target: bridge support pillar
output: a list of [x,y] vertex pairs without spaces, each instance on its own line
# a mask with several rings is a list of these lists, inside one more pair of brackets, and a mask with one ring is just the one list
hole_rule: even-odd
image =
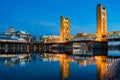
[[8,44],[6,42],[5,47],[5,53],[9,52],[8,51]]

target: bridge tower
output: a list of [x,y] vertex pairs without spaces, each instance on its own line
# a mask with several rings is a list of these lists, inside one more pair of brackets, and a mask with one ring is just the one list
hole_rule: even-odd
[[98,4],[96,10],[96,22],[97,20],[96,24],[96,28],[97,26],[96,31],[96,40],[99,41],[106,41],[107,32],[106,19],[106,9],[104,7],[103,8],[101,4]]
[[62,16],[60,16],[60,41],[63,42],[67,42],[65,41],[69,40],[70,36],[70,29],[69,18],[65,18]]

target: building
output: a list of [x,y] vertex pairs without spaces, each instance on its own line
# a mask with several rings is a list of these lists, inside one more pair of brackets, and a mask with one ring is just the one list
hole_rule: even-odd
[[6,35],[10,35],[14,32],[14,28],[13,27],[9,27],[4,33]]
[[30,42],[31,38],[30,34],[26,32],[21,30],[22,31],[17,31],[12,33],[12,36],[15,36],[19,38],[24,39],[28,42]]
[[48,36],[41,36],[40,39],[41,37],[40,42],[47,43],[55,43],[60,42],[60,37],[55,35],[52,35]]
[[1,40],[8,41],[13,41],[26,42],[30,42],[31,38],[30,34],[24,31],[14,31],[16,30],[12,27],[10,27],[3,33],[5,34],[0,34],[0,40],[3,41]]
[[82,37],[86,36],[86,33],[77,33],[76,37],[77,36]]

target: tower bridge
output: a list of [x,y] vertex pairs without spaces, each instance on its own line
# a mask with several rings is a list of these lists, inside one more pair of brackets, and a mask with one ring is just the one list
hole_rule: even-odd
[[[18,52],[22,53],[23,52],[29,53],[30,52],[39,52],[43,50],[43,51],[49,49],[53,50],[51,49],[63,48],[63,47],[65,43],[65,48],[67,45],[67,48],[74,45],[75,44],[71,44],[75,42],[75,43],[84,42],[94,42],[99,44],[99,42],[103,42],[107,43],[109,41],[120,41],[120,31],[114,31],[108,32],[107,29],[107,25],[106,21],[107,23],[106,14],[106,10],[100,3],[98,6],[97,4],[96,11],[96,33],[90,34],[83,33],[79,33],[73,36],[70,36],[70,20],[67,16],[67,18],[65,18],[62,16],[60,16],[60,36],[54,36],[52,37],[50,36],[43,38],[43,43],[42,40],[37,42],[38,41],[34,42],[21,42],[13,40],[12,41],[6,40],[0,40],[0,53],[5,53],[9,52],[13,53]],[[95,46],[97,45],[96,43]]]
[[[70,30],[69,32],[70,28],[70,24],[68,18],[65,19],[62,17],[60,19],[60,38],[61,42],[65,42],[66,41],[70,42],[75,41],[73,42],[77,41],[75,42],[80,41],[82,41],[80,42],[85,41],[100,41],[98,42],[107,41],[105,42],[110,41],[116,41],[120,40],[120,31],[115,31],[107,32],[107,20],[106,13],[106,9],[104,6],[103,8],[101,4],[98,4],[96,8],[96,33],[90,34],[83,33],[79,33],[73,36],[70,36]],[[66,23],[66,19],[67,19],[67,24],[69,25],[65,25]]]

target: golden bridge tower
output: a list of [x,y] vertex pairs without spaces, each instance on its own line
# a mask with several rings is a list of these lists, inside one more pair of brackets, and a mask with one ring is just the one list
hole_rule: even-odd
[[60,41],[63,42],[67,42],[65,41],[69,40],[70,36],[70,29],[69,18],[65,18],[62,16],[60,16]]
[[96,33],[96,40],[99,41],[106,41],[107,32],[106,19],[106,9],[104,7],[103,8],[101,4],[98,4],[96,10],[96,19],[97,23],[96,24],[97,27],[96,30],[97,28]]

